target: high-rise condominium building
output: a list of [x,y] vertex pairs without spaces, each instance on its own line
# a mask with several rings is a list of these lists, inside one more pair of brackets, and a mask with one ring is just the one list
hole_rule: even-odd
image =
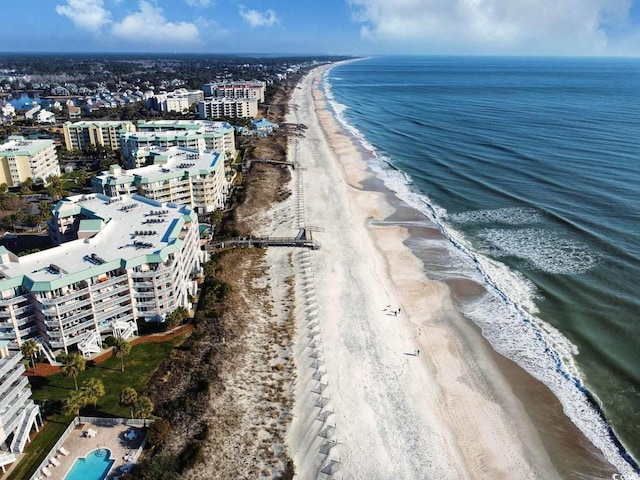
[[41,180],[46,183],[46,179],[51,175],[61,175],[53,140],[27,140],[20,136],[10,136],[8,141],[0,146],[0,184],[5,183],[10,187],[18,186],[28,178],[35,180]]
[[42,344],[44,353],[51,362],[54,358],[52,351],[68,351],[77,349],[84,355],[100,352],[104,336],[111,335],[127,338],[137,332],[137,321],[161,321],[178,306],[190,307],[197,288],[196,278],[200,275],[204,252],[200,251],[197,215],[191,207],[166,204],[135,195],[112,198],[97,193],[66,198],[56,205],[49,225],[50,237],[57,247],[19,257],[0,246],[0,340],[8,340],[10,348],[16,349],[26,340],[32,338]]
[[181,205],[188,205],[201,214],[209,213],[224,206],[230,186],[225,177],[224,163],[219,153],[178,147],[153,147],[137,149],[138,161],[145,166],[129,170],[123,170],[117,166],[112,166],[109,171],[94,178],[92,182],[94,192],[114,197],[135,193],[160,202],[171,202]]
[[120,149],[120,136],[127,132],[132,132],[136,131],[135,124],[129,121],[81,121],[77,122],[64,122],[63,129],[66,149],[70,150],[101,146],[116,150]]

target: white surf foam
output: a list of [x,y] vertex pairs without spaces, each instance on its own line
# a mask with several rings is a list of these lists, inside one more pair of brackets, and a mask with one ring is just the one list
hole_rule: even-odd
[[487,229],[480,232],[477,237],[485,241],[485,247],[490,255],[496,257],[502,257],[511,256],[525,260],[531,268],[553,274],[583,274],[597,264],[598,258],[585,244],[565,238],[558,232],[537,228],[529,228],[527,229]]
[[[438,227],[454,252],[464,259],[455,268],[460,274],[459,265],[470,265],[469,270],[465,273],[469,278],[481,281],[488,293],[482,299],[464,306],[464,314],[482,328],[483,334],[497,351],[519,364],[534,377],[546,384],[560,400],[566,414],[627,480],[640,478],[627,458],[628,454],[620,449],[610,427],[589,399],[581,374],[574,361],[577,349],[562,333],[536,316],[537,310],[535,300],[537,293],[534,285],[520,273],[499,262],[475,252],[461,234],[445,223],[447,216],[446,210],[436,205],[422,192],[417,192],[411,188],[412,181],[409,175],[393,168],[390,160],[372,146],[360,131],[346,120],[345,113],[348,107],[336,101],[331,90],[327,70],[323,83],[324,91],[337,120],[379,161],[370,163],[371,168],[390,190],[406,203],[420,211]],[[530,211],[516,218],[530,222],[532,218]],[[479,215],[486,218],[496,213]]]
[[509,225],[517,225],[537,223],[543,220],[544,216],[540,210],[534,208],[514,207],[506,208],[470,211],[447,215],[447,220],[453,223],[467,225],[489,223],[493,224],[498,223]]

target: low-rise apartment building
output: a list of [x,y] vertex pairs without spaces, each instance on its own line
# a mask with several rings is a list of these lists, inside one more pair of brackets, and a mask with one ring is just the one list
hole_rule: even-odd
[[230,186],[225,177],[224,162],[218,152],[176,147],[154,147],[147,149],[139,149],[137,153],[141,164],[147,164],[143,167],[127,170],[123,170],[115,164],[108,171],[94,178],[92,182],[94,192],[113,197],[135,193],[160,202],[171,202],[181,205],[188,205],[200,214],[209,213],[224,206]]
[[10,187],[18,186],[28,178],[35,180],[39,179],[46,183],[46,179],[51,175],[60,175],[60,169],[53,140],[27,140],[21,136],[10,136],[7,142],[0,146],[0,184],[5,183]]
[[116,150],[120,149],[120,136],[127,132],[132,132],[136,131],[135,124],[129,121],[81,121],[77,122],[65,122],[63,127],[66,149],[70,150],[101,146]]
[[234,81],[214,82],[203,85],[204,95],[217,98],[242,98],[255,99],[260,103],[264,103],[265,99],[266,82],[257,80],[250,81]]
[[198,103],[198,110],[199,118],[204,119],[212,119],[225,117],[234,118],[253,118],[257,116],[258,112],[258,100],[254,98],[253,99],[243,98],[208,98]]
[[111,335],[127,338],[137,332],[137,321],[161,321],[178,306],[190,307],[197,288],[196,278],[200,275],[204,252],[199,247],[198,219],[195,211],[189,207],[162,203],[136,195],[113,198],[98,194],[72,196],[59,202],[53,209],[53,217],[49,223],[50,236],[56,247],[20,257],[0,247],[0,340],[9,341],[10,348],[16,349],[26,340],[32,338],[41,343],[43,352],[51,362],[55,358],[52,351],[68,351],[76,348],[85,356],[101,351],[103,337]]
[[205,120],[159,120],[155,121],[138,121],[137,126],[138,132],[125,134],[121,138],[121,146],[123,155],[126,161],[127,168],[137,168],[143,165],[140,161],[146,154],[142,157],[137,156],[138,149],[149,149],[155,147],[181,147],[193,149],[217,151],[222,154],[224,159],[230,159],[236,156],[235,137],[235,129],[229,124],[225,122],[217,122]]
[[8,347],[9,341],[0,340],[0,444],[5,445],[5,450],[0,453],[0,465],[5,471],[5,465],[17,461],[13,453],[22,453],[29,438],[29,434],[34,426],[38,431],[38,424],[43,424],[39,408],[32,400],[28,379],[24,374],[25,368],[22,362],[24,356],[19,352],[10,352]]

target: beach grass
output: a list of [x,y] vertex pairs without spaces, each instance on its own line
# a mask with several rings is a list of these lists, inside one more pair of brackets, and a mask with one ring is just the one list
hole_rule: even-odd
[[[149,380],[162,361],[166,359],[173,348],[181,343],[187,335],[182,335],[163,342],[151,342],[134,345],[129,356],[125,358],[125,371],[121,372],[120,359],[112,357],[98,364],[87,363],[87,369],[78,376],[78,385],[90,378],[101,379],[105,388],[105,393],[96,406],[88,405],[79,412],[85,416],[112,417],[130,417],[130,409],[119,406],[118,397],[123,388],[131,387],[139,392],[143,392]],[[23,458],[7,477],[7,480],[19,480],[30,478],[72,420],[74,415],[64,414],[61,410],[62,400],[75,388],[73,378],[56,374],[46,377],[30,377],[33,399],[42,406],[43,414],[46,418],[45,425],[31,443],[27,445]]]

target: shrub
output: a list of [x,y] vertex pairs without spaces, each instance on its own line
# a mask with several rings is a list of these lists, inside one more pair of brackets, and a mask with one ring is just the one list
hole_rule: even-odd
[[160,418],[155,421],[148,427],[147,438],[148,443],[152,446],[158,446],[162,444],[170,437],[171,431],[171,427],[170,422],[163,418]]
[[187,470],[195,466],[200,463],[204,462],[204,454],[202,450],[202,446],[200,442],[190,442],[185,448],[180,456],[180,462],[179,471],[182,473]]

